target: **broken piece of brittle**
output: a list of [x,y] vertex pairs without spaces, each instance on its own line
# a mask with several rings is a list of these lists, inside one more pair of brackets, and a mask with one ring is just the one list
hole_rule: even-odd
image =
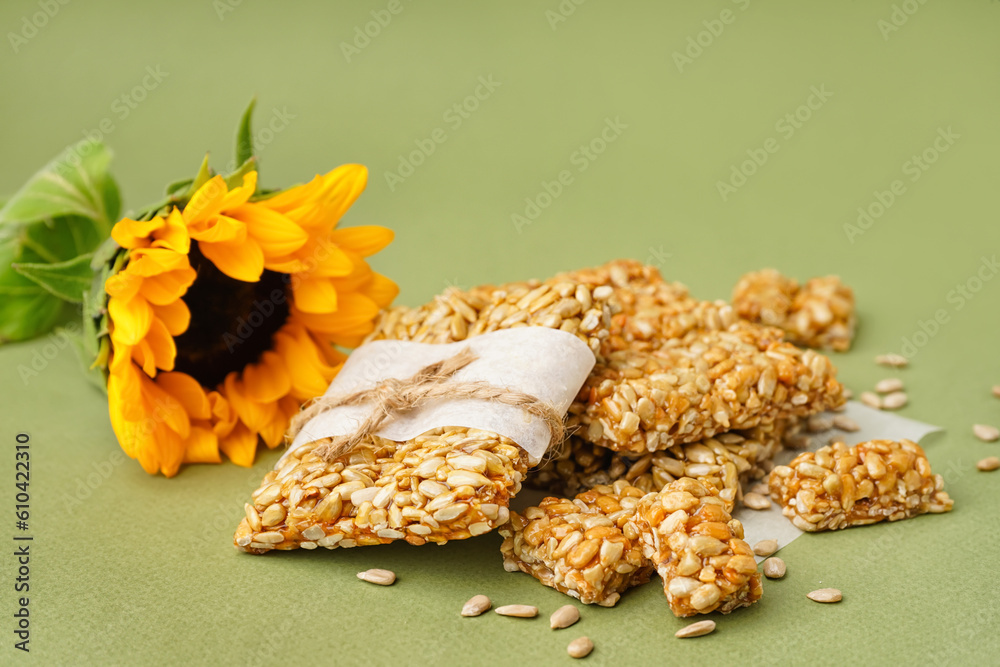
[[786,420],[780,420],[772,424],[761,425],[742,431],[731,431],[693,443],[675,445],[665,450],[638,455],[613,451],[574,436],[570,438],[561,452],[528,475],[525,485],[551,493],[570,496],[598,485],[608,485],[621,479],[645,492],[658,491],[677,478],[690,477],[714,486],[731,512],[736,499],[741,496],[741,484],[763,477],[766,473],[764,468],[781,446]]
[[898,442],[887,440],[873,440],[848,448],[842,441],[798,456],[786,466],[776,466],[771,472],[769,483],[772,498],[782,507],[782,512],[797,527],[804,531],[832,530],[870,524],[886,520],[895,521],[927,513],[942,513],[952,510],[953,501],[943,489],[943,478],[933,473],[922,448],[912,441],[904,439]]
[[772,268],[743,275],[735,287],[733,294],[733,306],[740,317],[766,325],[779,327],[786,332],[790,341],[803,346],[844,351],[850,349],[855,327],[855,305],[853,291],[842,283],[838,276],[830,276],[810,279],[802,286]]
[[509,524],[498,529],[505,539],[501,547],[506,570],[528,572],[542,583],[585,602],[612,607],[626,589],[647,582],[654,568],[661,574],[671,610],[679,617],[714,611],[725,613],[758,600],[762,591],[751,548],[742,540],[742,524],[732,519],[724,503],[712,487],[684,477],[667,485],[662,491],[645,494],[622,479],[609,486],[597,486],[571,499],[548,498],[521,514],[512,511]]
[[245,507],[246,513],[233,538],[237,549],[257,554],[273,550],[349,547],[382,544],[402,539],[414,545],[460,539],[482,534],[507,521],[509,500],[520,488],[527,466],[527,454],[508,438],[483,430],[455,427],[434,430],[402,443],[375,436],[355,451],[328,462],[313,451],[323,440],[308,443],[291,452],[277,470],[268,473]]
[[571,499],[546,498],[537,506],[528,508],[522,513],[511,511],[509,524],[498,528],[504,539],[501,548],[505,569],[510,572],[521,571],[531,575],[544,584],[589,604],[613,607],[624,590],[649,580],[654,568],[642,555],[635,524],[629,522],[644,492],[622,480],[610,486],[598,486]]
[[676,616],[683,617],[716,611],[724,614],[756,602],[762,595],[761,577],[751,548],[743,539],[743,525],[732,517],[714,487],[690,478],[680,478],[666,486],[661,492],[644,496],[639,502],[633,519],[643,545],[643,553],[655,566],[662,580],[671,610]]

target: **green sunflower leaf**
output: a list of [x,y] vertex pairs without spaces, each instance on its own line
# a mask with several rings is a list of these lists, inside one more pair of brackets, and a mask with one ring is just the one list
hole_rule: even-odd
[[244,112],[241,118],[236,138],[235,164],[242,165],[252,158],[254,154],[253,136],[251,126],[252,116],[256,103],[256,98],[253,98]]
[[209,165],[209,155],[206,154],[199,168],[199,170],[188,191],[192,194],[198,190],[203,185],[209,181],[213,177],[213,173]]
[[179,194],[189,190],[194,180],[193,178],[186,178],[188,179],[179,180],[172,183],[168,184],[165,190],[165,195],[170,196]]
[[232,189],[243,185],[243,179],[246,174],[257,169],[257,157],[252,157],[247,160],[237,169],[226,177],[227,186]]
[[43,220],[72,215],[91,220],[103,237],[107,235],[120,206],[119,191],[107,171],[112,154],[102,143],[86,139],[68,148],[33,176],[0,210],[0,225],[26,225]]
[[36,261],[42,259],[28,247],[22,247],[17,236],[7,236],[0,241],[0,343],[4,343],[29,339],[44,333],[57,323],[64,314],[64,301],[46,290],[35,282],[17,272],[12,265],[18,261]]
[[83,301],[84,293],[91,284],[93,272],[90,266],[92,254],[87,252],[67,261],[52,263],[13,263],[12,268],[23,276],[37,284],[55,296],[72,303],[79,303]]

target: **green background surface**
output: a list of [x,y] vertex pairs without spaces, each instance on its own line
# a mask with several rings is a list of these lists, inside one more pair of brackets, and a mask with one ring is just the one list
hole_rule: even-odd
[[[0,548],[0,662],[51,664],[561,664],[568,641],[585,633],[597,644],[591,664],[985,664],[1000,656],[997,556],[1000,551],[1000,473],[978,473],[974,462],[1000,449],[972,438],[971,423],[1000,423],[1000,402],[989,394],[1000,375],[996,346],[1000,281],[988,263],[1000,246],[996,199],[1000,134],[1000,2],[854,2],[561,3],[569,15],[552,24],[558,2],[401,3],[402,10],[357,54],[343,50],[387,3],[117,2],[69,2],[33,32],[45,2],[4,2],[0,9],[0,191],[11,192],[59,150],[109,119],[115,171],[132,210],[156,198],[166,183],[192,174],[207,149],[220,169],[229,161],[236,120],[252,94],[258,96],[257,128],[285,126],[257,137],[265,186],[291,185],[347,161],[369,165],[371,183],[343,224],[384,224],[396,229],[396,241],[372,262],[401,285],[400,303],[418,305],[446,287],[527,278],[628,256],[651,262],[704,298],[726,298],[739,275],[769,265],[800,278],[837,272],[857,291],[860,326],[854,349],[834,359],[846,384],[857,392],[889,374],[872,357],[922,341],[902,376],[912,399],[902,414],[946,428],[922,443],[957,504],[952,514],[801,538],[782,551],[790,574],[766,585],[762,602],[718,621],[716,634],[685,642],[671,636],[687,622],[672,617],[657,583],[628,593],[615,609],[586,608],[577,627],[553,633],[544,618],[569,599],[522,575],[502,571],[496,534],[436,548],[389,547],[247,556],[230,547],[243,503],[279,452],[263,452],[252,470],[227,465],[186,467],[176,478],[151,477],[120,453],[107,419],[105,398],[85,382],[72,352],[47,339],[0,348],[0,540],[13,537],[14,434],[27,431],[32,442],[31,654],[13,649],[13,556]],[[462,602],[482,592],[498,603],[534,603],[544,619],[459,618]],[[402,182],[390,187],[385,176],[439,127],[447,138]],[[779,148],[724,200],[717,186],[770,139]],[[906,190],[858,236],[844,230],[898,178]],[[528,226],[512,221],[565,169],[573,179]],[[580,148],[598,138],[608,119],[625,126],[596,159],[580,161]],[[465,119],[448,111],[475,93],[480,77],[500,83]],[[400,578],[391,589],[365,585],[353,575],[370,566],[391,568]],[[841,587],[846,599],[835,607],[812,604],[804,593],[823,586]],[[921,172],[906,163],[925,151],[937,160]],[[949,150],[934,156],[935,138],[951,129]],[[945,314],[933,336],[920,336],[922,324]],[[814,87],[831,95],[804,111]],[[142,90],[148,66],[166,74]],[[697,57],[679,67],[674,54],[689,48]],[[790,133],[786,113],[808,118]],[[44,366],[37,376],[22,377],[33,361]]]

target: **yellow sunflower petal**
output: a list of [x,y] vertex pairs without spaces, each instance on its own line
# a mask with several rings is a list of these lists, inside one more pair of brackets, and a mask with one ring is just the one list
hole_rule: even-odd
[[367,168],[358,164],[346,164],[335,169],[324,176],[324,213],[327,219],[334,225],[350,207],[366,187],[368,174]]
[[314,313],[330,313],[337,310],[337,292],[328,278],[310,277],[308,278],[292,279],[292,289],[296,307],[303,312]]
[[296,319],[308,328],[319,332],[330,333],[348,329],[361,324],[371,324],[379,311],[378,305],[368,297],[356,293],[338,294],[338,310],[333,313],[309,313],[303,312],[293,307]]
[[259,205],[250,203],[226,211],[229,215],[244,222],[247,226],[247,232],[261,247],[266,257],[282,257],[293,253],[304,245],[309,238],[308,233],[284,215]]
[[386,247],[394,239],[394,231],[381,226],[372,225],[368,226],[360,226],[334,230],[330,235],[331,240],[339,246],[364,257],[374,254]]
[[242,379],[243,394],[251,401],[258,403],[275,402],[291,390],[291,381],[285,364],[280,355],[273,351],[267,351],[262,354],[259,362],[249,365],[243,370]]
[[119,298],[126,301],[134,297],[141,287],[144,279],[140,276],[131,272],[126,269],[114,275],[109,277],[105,283],[105,291],[109,296]]
[[264,255],[260,247],[255,241],[248,239],[242,242],[231,242],[213,243],[199,242],[199,247],[203,254],[207,258],[221,271],[232,278],[246,282],[258,282],[264,270]]
[[266,427],[274,417],[277,407],[275,403],[258,403],[249,399],[246,395],[246,389],[242,382],[237,379],[237,372],[231,372],[224,381],[223,393],[230,406],[242,422],[255,433]]
[[127,300],[115,298],[108,299],[108,311],[113,326],[112,335],[113,340],[129,345],[137,345],[148,332],[153,318],[153,310],[149,303],[140,296]]
[[216,216],[221,212],[223,201],[228,193],[228,189],[224,179],[217,175],[202,185],[194,194],[185,206],[182,212],[183,218],[189,227],[197,223],[206,221]]
[[153,247],[166,248],[187,255],[190,249],[190,237],[181,212],[175,207],[167,217],[163,226],[154,235]]
[[194,269],[189,266],[180,269],[145,278],[142,283],[141,290],[142,295],[153,305],[167,305],[176,301],[181,298],[195,281],[197,274]]
[[150,235],[156,230],[161,228],[164,224],[164,220],[158,216],[148,221],[138,221],[127,218],[123,218],[112,227],[111,235],[117,244],[127,249],[145,247],[150,244]]
[[129,272],[144,277],[148,277],[162,274],[171,271],[183,269],[190,266],[188,256],[167,248],[143,248],[134,250],[131,254],[128,266]]
[[224,438],[220,438],[219,447],[234,464],[244,467],[250,467],[254,460],[258,442],[258,436],[242,423],[237,423],[232,432]]
[[191,419],[205,420],[211,417],[211,408],[208,397],[204,389],[196,380],[186,373],[176,372],[166,372],[160,374],[157,380],[157,386],[167,393],[180,403]]
[[399,288],[395,282],[383,275],[378,273],[373,273],[370,281],[360,292],[366,296],[382,308],[388,308],[399,293]]
[[191,433],[186,442],[183,462],[188,463],[221,463],[218,436],[210,429],[198,426],[191,429]]
[[191,315],[186,303],[181,299],[172,303],[163,305],[153,305],[153,310],[157,319],[161,320],[164,324],[168,332],[173,336],[178,336],[184,333],[189,327]]
[[258,179],[258,175],[256,171],[251,171],[244,175],[242,185],[230,190],[227,195],[223,198],[222,205],[222,210],[227,212],[246,203],[252,197],[256,190]]
[[162,429],[156,436],[156,446],[159,456],[161,471],[166,477],[172,477],[176,475],[184,459],[185,441],[189,436],[182,436],[168,429]]
[[222,394],[216,391],[210,391],[208,394],[208,400],[211,407],[212,428],[216,435],[221,438],[226,436],[231,432],[238,420],[234,411],[230,409],[229,403]]
[[140,381],[144,384],[143,393],[148,403],[147,408],[154,421],[165,426],[185,439],[190,434],[190,421],[187,412],[179,401],[163,389],[153,380],[147,377],[140,377]]
[[275,416],[267,426],[259,432],[262,439],[268,448],[272,449],[283,442],[285,431],[287,426],[287,422],[282,411],[278,410]]
[[240,220],[223,215],[216,215],[206,221],[190,226],[188,230],[191,238],[204,243],[235,242],[244,242],[247,237],[246,225]]
[[157,373],[156,362],[156,358],[150,345],[145,339],[131,349],[131,357],[140,368],[150,377],[155,377]]
[[300,207],[304,204],[316,199],[322,192],[324,187],[324,178],[318,174],[308,183],[290,188],[259,202],[259,204],[278,212],[285,213]]
[[322,358],[314,342],[305,334],[295,336],[288,332],[279,332],[275,337],[276,350],[284,360],[289,373],[293,393],[300,401],[323,394],[326,390],[333,375],[333,370]]

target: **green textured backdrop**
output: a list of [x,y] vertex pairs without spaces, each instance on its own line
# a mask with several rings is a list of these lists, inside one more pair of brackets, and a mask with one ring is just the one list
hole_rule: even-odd
[[[504,3],[182,1],[166,3],[43,0],[0,5],[0,192],[12,191],[62,147],[97,129],[116,153],[114,168],[131,209],[156,198],[165,183],[192,174],[207,149],[221,168],[230,160],[234,124],[251,95],[258,95],[257,129],[264,184],[284,186],[352,160],[370,166],[370,185],[344,224],[385,224],[397,230],[396,242],[372,262],[401,285],[400,303],[417,304],[446,287],[526,278],[627,256],[649,261],[705,298],[725,298],[742,272],[771,265],[800,278],[837,272],[856,290],[861,324],[854,350],[835,359],[845,383],[858,392],[889,373],[871,363],[873,356],[914,342],[912,367],[902,372],[912,400],[902,414],[947,428],[923,442],[957,503],[953,514],[800,539],[782,552],[790,574],[766,585],[761,603],[719,620],[715,635],[683,643],[657,584],[629,593],[615,609],[586,608],[580,625],[553,633],[544,620],[457,617],[466,598],[484,592],[498,603],[536,603],[546,615],[569,599],[501,568],[495,534],[440,548],[390,547],[245,556],[229,546],[243,501],[279,453],[265,451],[252,471],[228,465],[188,467],[173,480],[148,476],[120,453],[108,423],[104,397],[85,383],[72,353],[44,340],[0,348],[3,388],[0,439],[0,540],[13,537],[13,436],[30,432],[32,448],[31,656],[13,649],[14,558],[2,548],[0,662],[52,664],[556,664],[567,661],[565,644],[584,633],[596,642],[592,664],[988,663],[997,659],[1000,618],[996,564],[1000,543],[1000,475],[975,472],[975,461],[1000,449],[972,438],[972,422],[1000,423],[1000,404],[988,390],[1000,381],[997,193],[1000,92],[1000,2],[770,2],[747,0],[695,3],[528,1]],[[353,574],[369,565],[392,568],[400,580],[388,590],[360,583]],[[845,590],[842,604],[822,607],[803,594],[829,584]],[[929,321],[944,315],[932,336],[921,333]],[[19,372],[34,362],[43,366],[36,377]]]

